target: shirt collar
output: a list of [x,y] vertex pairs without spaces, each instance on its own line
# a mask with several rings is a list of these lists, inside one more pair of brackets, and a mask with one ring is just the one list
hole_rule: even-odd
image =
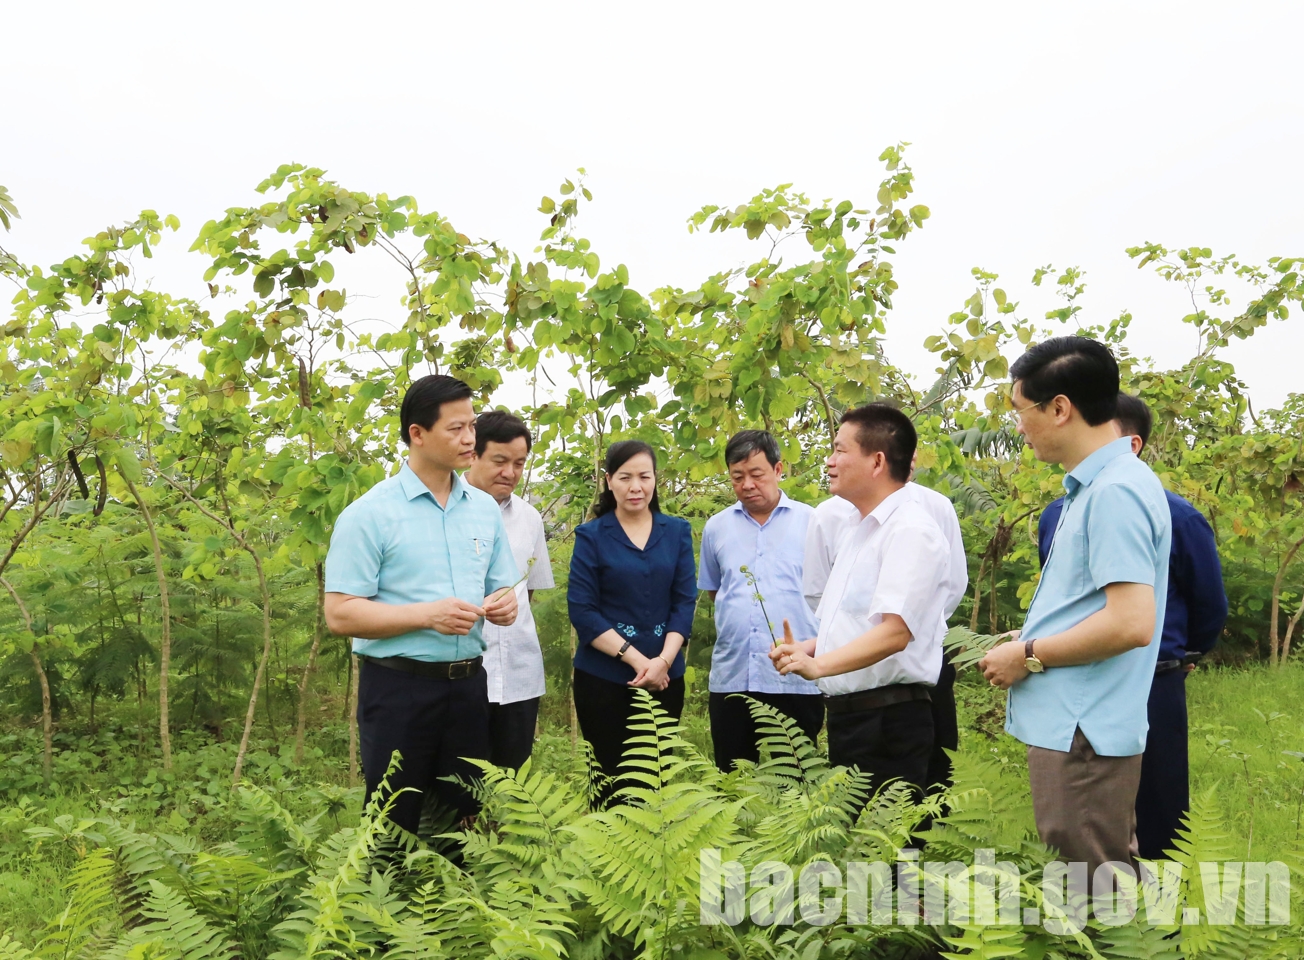
[[[791,506],[791,501],[784,492],[780,489],[780,497],[775,507],[771,512],[771,516],[775,513],[782,509],[789,509]],[[750,517],[741,501],[736,500],[732,506],[735,511],[746,515]]]
[[[398,475],[400,485],[406,497],[410,501],[419,497],[424,494],[434,500],[434,496],[425,484],[415,473],[405,461]],[[467,484],[456,471],[453,471],[450,495],[450,502],[455,498],[464,498],[467,494]]]
[[1131,438],[1126,436],[1111,442],[1094,451],[1063,478],[1063,485],[1068,495],[1073,496],[1083,487],[1088,486],[1106,465],[1120,456],[1131,454]]
[[879,527],[885,524],[901,505],[912,498],[907,486],[903,487],[891,494],[878,504],[864,520],[873,518]]

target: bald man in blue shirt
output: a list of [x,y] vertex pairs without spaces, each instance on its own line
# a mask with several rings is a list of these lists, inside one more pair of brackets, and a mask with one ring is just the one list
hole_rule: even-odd
[[[1148,700],[1149,727],[1136,802],[1136,837],[1141,858],[1161,859],[1172,846],[1189,805],[1188,727],[1185,684],[1190,659],[1205,655],[1215,645],[1225,623],[1228,607],[1214,534],[1207,520],[1191,503],[1171,491],[1165,491],[1172,521],[1168,592],[1159,656]],[[1130,437],[1133,453],[1139,456],[1151,433],[1153,415],[1142,400],[1120,392],[1115,420],[1121,436]],[[1050,504],[1040,517],[1038,528],[1039,553],[1042,566],[1046,563],[1063,506],[1062,497]]]

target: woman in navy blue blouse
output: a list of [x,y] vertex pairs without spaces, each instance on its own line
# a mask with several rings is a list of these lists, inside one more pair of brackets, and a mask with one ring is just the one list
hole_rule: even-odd
[[605,458],[606,486],[594,511],[595,519],[576,528],[568,591],[569,616],[577,632],[578,646],[574,661],[573,692],[578,723],[604,774],[615,779],[627,737],[636,688],[647,689],[667,712],[678,719],[684,705],[684,646],[690,634],[696,599],[696,579],[690,523],[661,513],[656,490],[656,460],[653,448],[639,440],[612,443]]

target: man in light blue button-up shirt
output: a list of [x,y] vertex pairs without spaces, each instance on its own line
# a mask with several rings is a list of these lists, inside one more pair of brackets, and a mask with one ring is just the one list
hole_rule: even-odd
[[981,665],[988,680],[1009,691],[1006,730],[1026,743],[1035,814],[1040,836],[1069,863],[1083,862],[1095,883],[1109,882],[1110,863],[1132,869],[1133,813],[1148,725],[1146,706],[1163,628],[1171,534],[1170,514],[1163,488],[1151,470],[1132,453],[1130,438],[1120,438],[1113,422],[1118,394],[1118,366],[1106,346],[1083,337],[1058,337],[1032,348],[1012,366],[1013,400],[1019,430],[1039,460],[1064,466],[1065,506],[1021,635],[992,649]]
[[511,588],[518,575],[497,502],[456,475],[474,458],[475,429],[470,387],[455,378],[435,374],[413,382],[402,403],[400,418],[409,458],[397,475],[376,485],[344,510],[334,528],[325,567],[325,617],[333,633],[354,637],[353,651],[362,657],[357,709],[363,768],[369,798],[384,777],[394,751],[401,755],[401,767],[388,783],[397,795],[390,813],[391,820],[411,832],[417,831],[426,794],[433,794],[464,818],[476,810],[470,793],[440,779],[453,775],[472,780],[480,771],[462,758],[489,758],[488,706],[482,620],[505,626],[515,621],[518,600]]
[[[815,636],[818,627],[802,592],[804,544],[813,507],[789,499],[778,486],[783,470],[776,439],[766,431],[746,430],[732,437],[726,448],[726,461],[737,502],[709,519],[703,531],[698,586],[713,596],[717,637],[712,653],[709,708],[716,765],[726,773],[740,760],[758,761],[758,737],[743,693],[792,717],[813,742],[823,725],[823,702],[817,685],[800,677],[779,675],[768,657],[776,636],[782,637],[785,618],[797,637]],[[742,567],[756,579],[754,586]]]

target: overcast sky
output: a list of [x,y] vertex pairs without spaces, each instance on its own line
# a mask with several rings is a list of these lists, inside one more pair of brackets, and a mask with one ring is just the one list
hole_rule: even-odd
[[[1273,255],[1304,255],[1304,74],[1296,47],[1304,19],[1300,3],[721,3],[240,3],[44,3],[16,0],[5,5],[0,175],[24,216],[3,243],[28,262],[47,263],[71,254],[81,238],[146,207],[179,215],[183,231],[152,265],[158,286],[198,296],[203,265],[181,255],[203,222],[230,206],[259,200],[251,188],[280,163],[293,160],[320,166],[353,189],[413,195],[471,235],[499,239],[528,254],[541,226],[538,198],[583,165],[596,198],[579,225],[609,267],[624,261],[640,291],[669,283],[687,287],[761,253],[743,241],[686,233],[685,218],[704,203],[736,204],[779,182],[792,182],[813,197],[872,201],[883,146],[903,139],[932,220],[898,249],[899,292],[889,334],[892,357],[923,377],[934,367],[920,345],[972,291],[971,266],[995,270],[1024,313],[1039,316],[1056,303],[1028,283],[1035,266],[1077,264],[1087,271],[1086,315],[1095,322],[1133,311],[1133,349],[1163,364],[1180,364],[1195,347],[1182,291],[1133,266],[1123,248],[1149,239],[1175,247],[1199,244],[1258,263]],[[1303,388],[1304,325],[1298,313],[1228,352],[1262,409]],[[377,267],[349,291],[376,295],[376,315],[398,319],[401,281]]]

